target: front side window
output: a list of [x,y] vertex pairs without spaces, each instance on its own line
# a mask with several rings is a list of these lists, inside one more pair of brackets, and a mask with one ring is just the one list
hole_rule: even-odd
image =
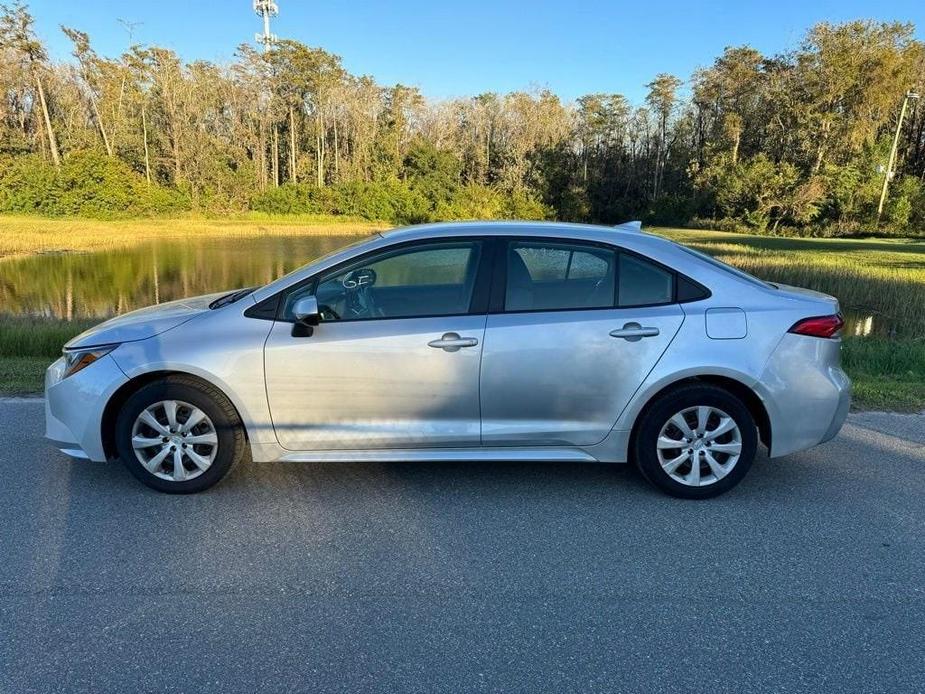
[[598,308],[609,308],[613,306],[616,263],[616,252],[596,246],[537,241],[513,241],[508,244],[505,302],[505,311],[560,310]]
[[470,306],[482,243],[474,241],[419,245],[381,253],[345,266],[319,277],[317,281],[290,293],[285,302],[284,317],[292,320],[292,307],[301,296],[314,293],[318,302],[322,321],[361,320],[380,318],[401,318],[466,314]]

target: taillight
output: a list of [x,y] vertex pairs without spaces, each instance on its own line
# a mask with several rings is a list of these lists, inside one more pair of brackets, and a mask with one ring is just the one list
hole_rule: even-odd
[[803,335],[824,338],[831,338],[837,334],[844,325],[843,317],[839,314],[807,318],[799,321],[792,326],[788,332]]

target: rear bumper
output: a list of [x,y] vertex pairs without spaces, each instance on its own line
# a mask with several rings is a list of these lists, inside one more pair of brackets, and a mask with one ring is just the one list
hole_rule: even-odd
[[771,422],[772,437],[770,457],[777,457],[807,449],[831,439],[838,433],[845,421],[850,407],[851,395],[850,380],[839,365],[840,340],[831,340],[791,334],[787,334],[770,358],[759,382],[764,390],[761,394],[766,406]]
[[46,437],[65,453],[73,457],[101,461],[106,459],[101,433],[102,416],[106,404],[114,392],[128,380],[111,356],[107,355],[75,374],[62,380],[64,365],[63,358],[56,361],[47,369],[45,377],[45,401]]
[[850,408],[851,398],[851,386],[850,379],[839,367],[836,372],[832,374],[833,378],[842,382],[837,385],[838,395],[838,403],[830,425],[820,442],[821,443],[828,441],[835,437],[839,432],[846,420]]

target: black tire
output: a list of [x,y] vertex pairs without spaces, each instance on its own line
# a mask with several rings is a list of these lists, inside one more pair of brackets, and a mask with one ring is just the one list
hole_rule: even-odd
[[[688,499],[705,499],[720,495],[737,485],[744,477],[754,462],[758,439],[755,421],[748,409],[739,398],[722,388],[706,384],[692,384],[681,386],[662,395],[648,405],[642,414],[634,439],[633,451],[635,463],[642,474],[653,485],[672,496]],[[719,480],[703,486],[691,486],[673,479],[662,467],[659,461],[656,444],[663,426],[676,414],[686,409],[700,406],[707,406],[719,409],[733,419],[739,430],[741,438],[741,450],[738,460],[727,474]]]
[[[115,439],[119,456],[123,463],[135,477],[146,485],[161,492],[183,494],[200,492],[215,485],[246,455],[247,445],[243,426],[233,405],[221,391],[199,380],[183,376],[170,376],[163,379],[147,384],[131,395],[122,407],[116,422]],[[149,406],[162,400],[175,400],[185,402],[202,410],[209,418],[214,426],[218,441],[218,449],[211,465],[203,472],[192,479],[184,481],[168,480],[149,472],[136,457],[132,444],[132,429],[137,417]]]

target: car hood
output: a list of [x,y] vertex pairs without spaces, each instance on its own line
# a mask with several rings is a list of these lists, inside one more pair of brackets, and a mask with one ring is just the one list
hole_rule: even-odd
[[188,298],[147,307],[133,311],[111,319],[91,328],[72,339],[65,345],[65,349],[83,348],[100,345],[137,341],[147,339],[174,328],[203,313],[209,311],[209,304],[229,292],[222,292]]

